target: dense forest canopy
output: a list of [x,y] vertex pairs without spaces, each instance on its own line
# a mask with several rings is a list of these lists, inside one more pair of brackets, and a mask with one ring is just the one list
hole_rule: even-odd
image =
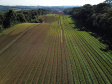
[[4,30],[3,29],[3,28],[7,28],[12,26],[18,23],[29,22],[33,23],[31,22],[35,23],[33,22],[38,23],[40,23],[44,21],[40,18],[38,18],[38,16],[43,15],[45,15],[50,12],[50,11],[42,9],[37,9],[39,10],[34,10],[20,11],[14,12],[16,11],[10,10],[7,12],[3,14],[0,14],[0,31]]
[[103,1],[111,6],[112,6],[112,0],[105,0],[107,1]]

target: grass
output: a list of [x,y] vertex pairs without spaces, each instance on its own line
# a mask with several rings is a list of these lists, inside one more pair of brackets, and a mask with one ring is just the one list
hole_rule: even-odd
[[0,35],[4,35],[3,34],[5,35],[10,34],[12,35],[20,33],[24,31],[28,28],[36,24],[37,23],[20,23],[22,24],[18,24],[14,26],[3,31],[2,30],[2,34],[1,32]]

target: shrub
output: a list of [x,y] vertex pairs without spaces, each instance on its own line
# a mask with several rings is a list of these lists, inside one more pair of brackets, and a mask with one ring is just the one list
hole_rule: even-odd
[[31,23],[42,23],[43,21],[44,20],[40,18],[38,19],[31,20]]
[[1,24],[0,27],[0,32],[2,32],[3,28]]

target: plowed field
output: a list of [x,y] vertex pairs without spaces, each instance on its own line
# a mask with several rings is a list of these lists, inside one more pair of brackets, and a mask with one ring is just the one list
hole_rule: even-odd
[[98,41],[95,37],[91,36],[88,32],[84,31],[78,31],[77,27],[73,24],[72,25],[73,22],[69,16],[63,15],[51,15],[49,16],[41,16],[43,17],[45,22],[43,23],[37,24],[27,23],[19,24],[11,28],[6,30],[2,33],[0,35],[0,84],[112,84],[112,54],[109,52],[105,52],[101,50],[106,48],[106,46]]

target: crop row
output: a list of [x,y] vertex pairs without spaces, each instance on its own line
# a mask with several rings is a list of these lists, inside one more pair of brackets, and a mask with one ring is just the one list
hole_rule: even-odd
[[1,54],[0,59],[0,63],[3,65],[0,65],[0,83],[4,84],[8,83],[9,84],[30,84],[59,84],[57,83],[64,84],[111,84],[112,82],[112,58],[108,52],[104,52],[100,50],[100,48],[104,48],[106,47],[102,44],[95,38],[89,35],[87,32],[83,31],[78,31],[75,26],[74,23],[69,16],[65,15],[56,15],[54,16],[42,16],[47,19],[46,20],[47,23],[43,23],[39,25],[34,27],[22,35],[22,37],[20,38],[8,48],[5,52]]
[[[99,73],[103,76],[103,78],[105,77],[105,81],[106,83],[111,83],[108,81],[109,77],[108,77],[108,79],[106,79],[107,77],[103,73],[105,73],[105,72],[102,72],[102,70],[100,68],[98,63],[100,63],[100,66],[102,66],[103,65],[103,63],[101,64],[100,61],[97,62],[97,64],[95,63],[95,58],[92,58],[92,56],[96,56],[93,51],[94,51],[94,49],[90,49],[92,47],[88,45],[89,43],[87,41],[83,40],[84,39],[84,37],[80,37],[79,31],[75,31],[75,30],[74,31],[70,31],[70,33],[67,32],[67,35],[68,35],[68,40],[69,42],[68,43],[70,43],[70,45],[73,45],[71,48],[71,51],[73,49],[73,52],[75,50],[75,51],[80,51],[73,54],[80,53],[80,55],[77,55],[78,57],[81,57],[82,59],[80,59],[80,62],[81,60],[84,60],[81,64],[83,64],[84,63],[86,68],[85,69],[87,68],[88,70],[87,70],[88,72],[87,73],[89,73],[91,76],[92,79],[91,81],[95,82],[93,80],[94,78],[92,78],[92,76],[91,73],[93,73],[93,71],[90,72],[90,69],[92,70],[96,68],[96,70],[99,69],[98,71],[101,71],[97,73],[97,75],[96,72],[93,74],[95,78],[95,75],[94,74],[96,74],[97,77]],[[93,65],[89,66],[89,65],[86,65],[90,63],[90,61],[92,61],[93,60],[93,62],[91,64],[94,64],[95,67],[93,69],[90,68]],[[88,56],[90,56],[92,60],[90,60],[90,58],[87,59],[87,60],[84,60],[85,58],[87,58]],[[68,28],[72,28],[71,26],[67,26]],[[69,23],[69,21],[68,22],[67,21],[64,22]],[[101,79],[100,83],[102,80],[104,80],[104,79]],[[99,75],[98,79],[101,76]],[[86,66],[89,66],[89,67],[86,67]],[[107,70],[103,68],[104,70]],[[89,75],[88,75],[88,78],[89,78]],[[108,71],[106,72],[107,73],[107,72],[110,72]],[[73,49],[73,47],[75,48]],[[99,58],[100,60],[101,58]],[[107,68],[109,68],[108,66]],[[112,76],[110,75],[110,77]],[[84,35],[81,35],[84,36]],[[68,46],[69,49],[69,46]],[[99,82],[99,79],[98,82]],[[70,35],[70,34],[72,34]],[[70,42],[71,41],[71,43]],[[84,43],[86,43],[84,44]],[[85,44],[87,44],[85,45]],[[84,56],[86,56],[84,57]],[[89,60],[87,61],[87,60]],[[83,67],[83,68],[85,68]],[[81,33],[82,34],[82,33]],[[74,45],[73,44],[74,44]],[[76,50],[75,49],[76,49]],[[91,55],[92,54],[92,55]],[[72,56],[72,55],[71,55]],[[89,63],[88,62],[89,62]],[[106,66],[105,66],[106,67]],[[89,69],[90,68],[90,69]],[[86,72],[86,71],[85,71]],[[102,73],[102,74],[101,73]],[[111,79],[111,78],[110,78]]]
[[[6,77],[4,77],[4,79],[8,77],[8,73],[10,74],[10,76],[12,76],[12,78],[10,79],[11,82],[11,79],[13,80],[13,77],[16,78],[15,76],[17,76],[18,74],[13,74],[11,75],[11,73],[13,73],[15,71],[18,73],[18,70],[20,74],[20,71],[21,71],[20,66],[22,66],[22,65],[27,65],[27,63],[22,62],[23,59],[24,61],[27,60],[27,61],[32,59],[29,59],[28,58],[26,59],[24,58],[26,55],[27,57],[30,56],[30,55],[33,54],[34,51],[35,51],[35,47],[34,47],[34,50],[31,51],[31,49],[32,47],[27,45],[31,45],[32,44],[32,42],[34,39],[37,40],[35,36],[36,33],[37,33],[37,31],[35,31],[35,33],[31,33],[30,35],[29,34],[28,35],[26,34],[27,36],[29,35],[29,38],[25,38],[23,37],[21,39],[24,39],[19,42],[15,43],[14,45],[11,46],[11,49],[15,49],[14,51],[16,50],[17,46],[19,46],[20,49],[22,49],[20,50],[21,52],[18,53],[16,54],[14,54],[15,58],[14,58],[15,59],[10,62],[10,63],[8,63],[8,66],[2,69],[3,70],[3,69],[7,71],[3,71],[3,73],[2,74],[4,74],[4,76],[6,76]],[[7,68],[12,68],[10,69],[10,72],[8,72]],[[32,37],[32,35],[34,35],[34,38],[32,38],[29,40],[30,37]],[[12,64],[15,64],[13,65],[13,68],[11,67],[10,67]],[[40,34],[45,31],[40,31]],[[11,56],[13,56],[13,53],[10,54]],[[42,38],[41,36],[38,35],[37,37],[41,37]],[[5,51],[8,52],[9,50]],[[21,44],[21,47],[20,47],[20,44]],[[23,49],[25,52],[23,52]],[[27,56],[27,54],[29,54],[28,56]],[[8,73],[5,73],[5,72],[8,72]],[[24,46],[22,44],[24,44]],[[37,47],[39,47],[38,45]],[[28,47],[28,49],[26,49]],[[19,66],[19,64],[21,65]],[[16,68],[18,69],[16,70]],[[22,68],[22,70],[24,69]],[[7,74],[7,75],[5,75],[5,74]],[[6,81],[8,81],[8,79]],[[19,71],[20,68],[20,71]],[[0,76],[3,77],[3,76]],[[41,43],[43,43],[41,42]],[[19,44],[19,43],[21,43]],[[16,47],[15,46],[16,45]],[[12,48],[12,47],[14,47]],[[28,52],[30,52],[28,53]],[[26,53],[24,54],[24,53]],[[32,53],[30,54],[30,53]],[[22,56],[20,57],[20,56]],[[32,56],[32,57],[34,57]],[[38,32],[39,33],[39,32]],[[26,36],[25,36],[26,37]],[[24,44],[25,43],[25,44]],[[21,51],[22,50],[22,51]],[[16,51],[17,52],[17,51]],[[5,54],[5,53],[4,53]],[[10,60],[10,59],[9,59]],[[21,64],[20,64],[21,63]],[[29,66],[29,65],[28,65]],[[6,68],[6,69],[5,69]],[[5,73],[5,74],[4,73]],[[9,78],[10,78],[10,77]]]

